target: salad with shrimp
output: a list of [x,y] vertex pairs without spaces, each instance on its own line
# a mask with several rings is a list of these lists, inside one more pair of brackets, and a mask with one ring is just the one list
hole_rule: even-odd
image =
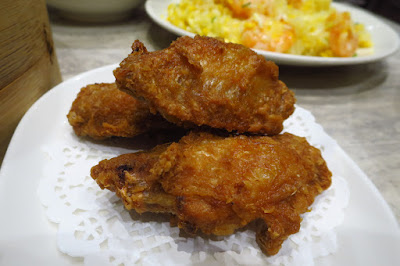
[[370,35],[363,25],[353,21],[349,12],[340,12],[331,5],[331,0],[182,0],[178,3],[170,4],[168,8],[168,21],[183,29],[196,34],[222,38],[228,42],[239,43],[251,48],[275,52],[303,55],[329,57],[348,57],[357,56],[359,51],[372,50],[372,43]]

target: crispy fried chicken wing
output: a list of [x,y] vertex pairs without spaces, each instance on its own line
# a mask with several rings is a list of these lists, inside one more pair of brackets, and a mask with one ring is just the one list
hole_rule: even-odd
[[174,212],[170,210],[175,204],[175,197],[166,193],[159,182],[158,177],[154,175],[150,175],[150,171],[158,160],[161,153],[168,149],[168,144],[162,144],[147,152],[140,152],[121,155],[110,160],[101,161],[98,165],[92,168],[91,174],[102,189],[106,188],[116,193],[124,202],[125,207],[129,210],[134,209],[139,213],[148,212]]
[[138,100],[130,95],[118,90],[115,83],[101,83],[89,85],[81,89],[73,103],[70,111],[67,116],[69,122],[78,136],[88,136],[95,139],[103,139],[115,136],[120,137],[133,137],[154,128],[168,128],[169,123],[159,115],[155,115],[151,114],[147,103]]
[[287,133],[271,137],[265,136],[231,136],[225,137],[203,132],[195,133],[191,132],[177,143],[157,147],[151,151],[125,155],[102,161],[91,169],[91,174],[102,189],[106,188],[117,193],[122,199],[127,209],[133,209],[140,213],[148,211],[153,212],[168,212],[173,214],[179,227],[190,233],[203,232],[207,234],[222,235],[230,234],[254,220],[259,220],[261,224],[256,233],[256,239],[262,250],[270,255],[277,254],[284,240],[290,235],[299,231],[301,214],[308,210],[315,197],[330,186],[331,174],[319,150],[309,145],[305,139]]
[[272,62],[265,59],[250,49],[238,44],[227,43],[214,38],[197,36],[194,38],[182,37],[173,42],[170,47],[160,51],[148,52],[137,55],[135,50],[143,49],[143,44],[137,41],[133,44],[133,53],[126,58],[114,72],[117,84],[120,89],[148,102],[152,112],[158,112],[169,121],[179,125],[190,126],[200,126],[204,125],[241,133],[245,132],[260,133],[272,135],[277,134],[283,129],[282,122],[293,113],[295,100],[294,95],[278,77],[278,67]]

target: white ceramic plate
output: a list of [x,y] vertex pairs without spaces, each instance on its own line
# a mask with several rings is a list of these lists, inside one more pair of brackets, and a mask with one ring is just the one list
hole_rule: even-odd
[[[47,220],[44,209],[39,200],[37,192],[37,188],[45,167],[46,155],[41,149],[46,143],[65,134],[63,124],[67,122],[65,118],[73,100],[80,88],[88,84],[98,82],[114,82],[112,71],[117,65],[111,65],[84,73],[55,87],[38,100],[25,115],[17,128],[7,151],[0,174],[0,265],[80,265],[82,261],[66,256],[57,250],[56,236],[57,228]],[[335,174],[346,177],[351,194],[349,204],[346,210],[344,222],[337,229],[339,250],[334,254],[315,261],[317,265],[396,265],[400,260],[400,230],[396,220],[387,204],[369,179],[336,143],[331,153],[335,159],[330,162],[330,168],[335,170]]]
[[[271,60],[278,64],[286,65],[309,66],[322,66],[351,65],[373,62],[384,58],[392,54],[398,49],[400,41],[397,33],[390,27],[375,16],[370,13],[358,8],[349,5],[337,3],[333,3],[333,5],[337,10],[344,11],[350,11],[353,21],[359,22],[365,25],[367,30],[371,33],[372,39],[374,44],[373,53],[369,55],[347,58],[330,58],[311,56],[294,55],[258,50],[254,50],[258,53],[263,55],[266,59]],[[169,4],[179,2],[179,0],[147,0],[145,7],[147,13],[153,21],[165,29],[179,36],[194,36],[194,34],[177,27],[166,20],[167,16],[167,8]]]

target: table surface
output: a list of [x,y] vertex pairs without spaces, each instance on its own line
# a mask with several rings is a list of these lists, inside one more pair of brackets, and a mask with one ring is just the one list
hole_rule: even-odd
[[[376,186],[390,206],[399,222],[400,220],[400,116],[400,50],[389,58],[380,62],[355,66],[316,68],[309,68],[280,66],[280,79],[286,83],[288,87],[295,91],[298,105],[311,111],[319,124],[323,127],[328,134],[335,139],[338,143],[368,176]],[[134,18],[123,22],[104,25],[91,25],[68,22],[50,13],[52,31],[57,55],[63,79],[66,80],[80,73],[109,64],[120,63],[131,51],[130,46],[135,39],[141,40],[150,51],[166,48],[177,36],[164,30],[152,22],[147,16],[142,6],[135,11]],[[400,25],[386,21],[391,26],[400,34]]]

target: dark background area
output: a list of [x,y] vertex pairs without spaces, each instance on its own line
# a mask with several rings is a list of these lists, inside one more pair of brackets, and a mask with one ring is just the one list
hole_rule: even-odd
[[400,0],[343,0],[337,2],[348,2],[355,5],[362,7],[375,13],[382,16],[397,22],[400,23]]

